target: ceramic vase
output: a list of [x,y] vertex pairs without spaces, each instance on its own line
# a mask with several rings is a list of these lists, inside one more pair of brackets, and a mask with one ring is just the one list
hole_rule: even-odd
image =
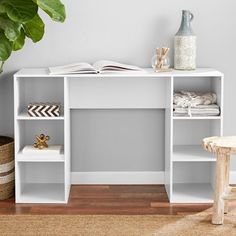
[[186,10],[182,10],[182,20],[181,25],[178,31],[175,36],[174,41],[174,68],[178,70],[192,70],[196,69],[196,41],[197,37],[196,36],[193,32],[192,30],[191,23],[193,19],[193,15],[190,11]]

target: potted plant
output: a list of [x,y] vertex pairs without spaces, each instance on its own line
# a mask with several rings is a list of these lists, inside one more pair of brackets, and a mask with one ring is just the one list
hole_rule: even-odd
[[50,16],[52,20],[59,22],[64,22],[66,17],[64,4],[62,4],[60,0],[0,0],[0,72],[2,72],[3,65],[6,60],[11,56],[12,51],[16,51],[22,49],[24,45],[26,37],[30,38],[34,43],[36,43],[41,40],[44,34],[44,29],[45,25],[38,12],[40,8]]

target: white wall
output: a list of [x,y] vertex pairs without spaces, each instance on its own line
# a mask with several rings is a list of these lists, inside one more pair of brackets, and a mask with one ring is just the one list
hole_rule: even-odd
[[[135,64],[139,66],[148,67],[156,46],[170,46],[173,53],[173,36],[177,31],[180,24],[181,9],[189,9],[194,13],[195,17],[193,28],[198,37],[198,54],[197,63],[199,67],[213,67],[225,73],[225,135],[236,134],[236,113],[234,104],[236,81],[234,76],[236,45],[236,16],[235,12],[236,4],[234,0],[223,1],[219,0],[198,1],[194,0],[124,0],[65,0],[68,18],[64,24],[58,24],[50,21],[45,14],[46,32],[44,39],[36,45],[28,40],[23,51],[15,52],[7,62],[0,80],[0,134],[13,135],[13,102],[12,73],[23,67],[42,67],[79,61],[93,62],[99,59],[110,59]],[[149,162],[151,171],[155,165],[157,170],[164,167],[161,159],[157,164],[150,156]],[[156,111],[158,117],[157,124],[162,127],[164,121],[160,111]],[[146,113],[147,122],[153,122],[152,114]],[[141,170],[143,161],[140,160],[140,164],[134,169]],[[109,169],[109,163],[104,163],[105,169]],[[123,170],[121,165],[118,170]],[[127,122],[133,121],[127,118]],[[134,119],[131,114],[130,119]]]

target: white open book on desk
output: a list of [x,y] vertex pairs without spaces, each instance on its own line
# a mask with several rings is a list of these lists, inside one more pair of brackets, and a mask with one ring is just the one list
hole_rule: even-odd
[[136,66],[124,64],[116,62],[103,60],[96,62],[92,65],[88,63],[76,63],[62,66],[50,67],[49,68],[50,73],[51,75],[70,74],[96,74],[110,72],[135,72],[143,71],[144,70]]

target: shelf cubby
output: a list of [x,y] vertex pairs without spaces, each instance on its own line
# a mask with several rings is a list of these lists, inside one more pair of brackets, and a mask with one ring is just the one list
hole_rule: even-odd
[[21,162],[17,164],[19,179],[19,184],[16,199],[16,203],[65,203],[65,194],[64,171],[64,163],[37,163],[25,162]]
[[211,119],[201,120],[188,120],[188,119],[184,121],[182,120],[173,120],[173,145],[197,145],[201,146],[202,144],[202,139],[206,137],[213,136],[220,136],[221,134],[221,120],[209,120]]
[[15,95],[17,98],[17,104],[15,104],[16,114],[18,118],[27,118],[28,116],[26,111],[29,104],[30,103],[36,102],[37,103],[41,102],[46,103],[51,102],[56,103],[60,103],[63,111],[64,103],[64,78],[39,77],[21,77],[15,79]]
[[64,184],[56,183],[32,183],[22,184],[22,192],[17,202],[24,203],[66,203],[64,196],[64,188],[65,190]]
[[[186,91],[195,92],[206,93],[211,92],[216,94],[217,95],[217,99],[216,103],[220,108],[220,112],[223,108],[223,93],[222,95],[223,89],[222,76],[215,76],[217,77],[210,76],[204,75],[206,76],[194,77],[195,78],[187,77],[182,77],[174,78],[173,91],[174,92]],[[197,116],[190,117],[186,116],[182,117],[174,116],[173,114],[173,119],[180,120],[190,119],[191,120],[205,120],[203,119],[210,120],[218,120],[222,118],[221,113],[219,116],[215,116],[195,117]]]
[[173,192],[172,201],[176,203],[209,203],[213,202],[213,193],[214,171],[214,163],[210,162],[207,163],[203,161],[204,162],[195,162],[194,164],[190,162],[175,162],[173,165]]
[[213,201],[213,188],[211,184],[209,183],[180,183],[176,184],[173,184],[173,193],[172,202],[177,203],[212,203]]
[[64,146],[64,126],[62,121],[58,120],[51,121],[45,120],[36,120],[38,121],[30,120],[19,120],[21,121],[17,121],[17,127],[19,131],[19,145],[16,150],[18,154],[26,145],[32,145],[35,141],[35,135],[39,135],[42,133],[50,136],[50,140],[48,141],[49,145],[60,145]]

